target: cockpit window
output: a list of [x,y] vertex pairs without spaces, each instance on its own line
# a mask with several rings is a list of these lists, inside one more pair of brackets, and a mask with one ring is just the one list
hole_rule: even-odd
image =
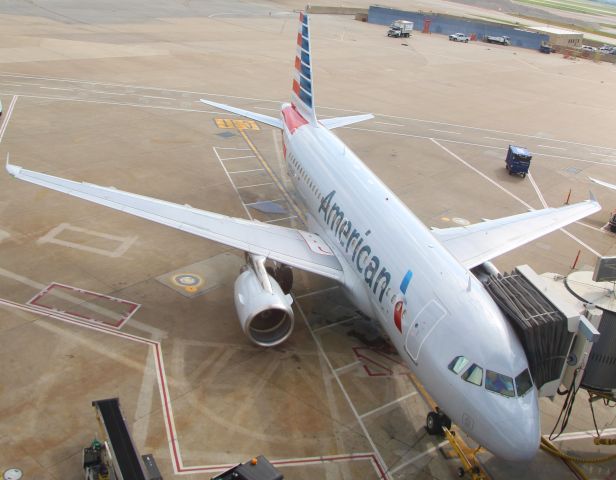
[[452,360],[448,366],[449,369],[457,375],[458,374],[468,365],[469,361],[466,357],[462,356],[457,356]]
[[533,385],[531,377],[528,369],[526,369],[518,375],[515,380],[517,392],[518,396],[522,396],[530,390]]
[[469,382],[479,386],[482,384],[483,374],[483,369],[476,364],[472,364],[466,371],[462,376],[463,379]]
[[487,369],[486,374],[485,388],[489,390],[500,394],[509,397],[515,397],[515,393],[514,389],[513,380],[511,377],[495,372],[488,370]]

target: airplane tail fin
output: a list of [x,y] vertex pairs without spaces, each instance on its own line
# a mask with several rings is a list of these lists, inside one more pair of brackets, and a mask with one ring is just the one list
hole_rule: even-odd
[[298,33],[297,38],[297,50],[294,64],[295,68],[292,86],[291,103],[307,121],[313,124],[317,122],[314,104],[313,78],[312,71],[310,45],[309,22],[308,14],[304,12],[300,12]]

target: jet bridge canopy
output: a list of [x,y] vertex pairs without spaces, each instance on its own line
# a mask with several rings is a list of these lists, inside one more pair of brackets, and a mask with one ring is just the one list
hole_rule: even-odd
[[557,380],[559,384],[561,376],[574,334],[569,331],[570,312],[565,313],[551,302],[534,283],[529,280],[530,275],[525,271],[524,267],[534,274],[528,266],[518,267],[508,274],[493,274],[483,280],[486,288],[500,308],[505,314],[518,335],[526,353],[530,369],[535,385],[539,390],[544,384]]

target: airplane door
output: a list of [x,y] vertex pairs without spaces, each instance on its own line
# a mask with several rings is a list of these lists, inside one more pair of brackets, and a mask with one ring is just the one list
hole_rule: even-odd
[[444,307],[436,300],[431,300],[414,318],[408,330],[406,338],[405,347],[407,352],[416,363],[422,346],[428,336],[439,322],[447,313]]

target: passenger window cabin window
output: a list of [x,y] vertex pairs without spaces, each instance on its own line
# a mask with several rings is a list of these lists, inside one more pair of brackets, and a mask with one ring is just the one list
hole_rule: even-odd
[[466,371],[462,376],[463,379],[468,382],[476,385],[481,386],[483,378],[483,369],[476,364],[472,364]]
[[529,373],[528,369],[526,369],[518,375],[515,379],[516,388],[518,396],[523,396],[531,389],[533,385],[530,373]]
[[492,371],[486,369],[485,387],[487,390],[509,397],[515,397],[515,394],[513,380],[511,377]]
[[448,367],[451,371],[457,375],[468,365],[469,361],[466,357],[462,356],[457,356],[452,360],[448,366]]

